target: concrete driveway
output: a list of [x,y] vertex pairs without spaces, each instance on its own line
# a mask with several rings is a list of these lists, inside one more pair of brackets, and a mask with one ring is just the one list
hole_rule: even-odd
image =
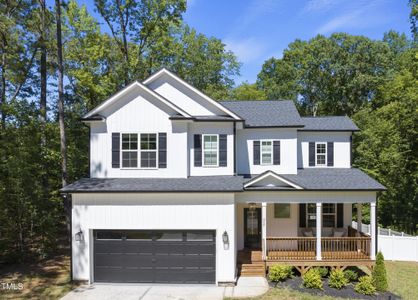
[[264,293],[268,290],[268,284],[265,278],[261,277],[240,277],[235,287],[220,287],[213,285],[165,285],[125,284],[97,284],[82,286],[72,291],[62,298],[62,300],[77,300],[82,299],[91,300],[95,299],[106,300],[128,300],[132,299],[139,300],[161,300],[168,299],[173,300],[188,299],[203,300],[207,299],[220,300],[226,297],[251,297],[260,295]]

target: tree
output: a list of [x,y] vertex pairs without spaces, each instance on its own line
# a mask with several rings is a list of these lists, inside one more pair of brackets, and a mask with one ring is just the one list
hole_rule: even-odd
[[414,42],[417,43],[418,43],[418,26],[417,22],[418,16],[418,1],[416,0],[409,0],[409,5],[411,9],[410,15],[409,18],[410,18],[411,30]]
[[334,33],[329,38],[319,35],[308,41],[297,40],[289,45],[281,59],[272,58],[265,62],[258,76],[257,84],[260,89],[264,90],[269,99],[286,98],[294,99],[298,103],[302,113],[314,115],[318,114],[351,115],[371,101],[378,86],[384,81],[387,70],[391,68],[390,61],[390,48],[386,43],[379,41],[374,41],[362,36],[354,36],[343,33]]
[[385,292],[388,288],[387,277],[386,269],[385,267],[383,254],[380,252],[378,252],[376,258],[376,262],[372,272],[373,283],[376,288],[377,291]]
[[267,98],[266,94],[262,91],[258,89],[257,88],[256,84],[250,84],[247,82],[245,82],[240,85],[232,90],[230,94],[231,94],[230,99],[237,100],[266,100]]
[[[145,61],[145,58],[152,45],[166,36],[171,25],[179,24],[181,19],[181,15],[186,9],[186,0],[166,0],[162,1],[152,0],[148,1],[142,0],[138,1],[130,0],[95,0],[96,9],[104,19],[110,30],[115,41],[119,47],[124,59],[124,82],[126,86],[134,76],[140,74],[140,78],[144,77],[144,74],[149,66]],[[131,47],[130,41],[136,44],[138,47]]]

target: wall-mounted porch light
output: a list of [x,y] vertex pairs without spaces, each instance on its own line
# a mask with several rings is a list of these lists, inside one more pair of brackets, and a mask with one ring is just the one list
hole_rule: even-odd
[[79,229],[79,230],[75,235],[75,241],[80,242],[83,240],[83,233],[81,229]]
[[249,210],[254,211],[256,208],[256,203],[252,202],[250,203],[249,204]]
[[228,244],[229,243],[229,239],[228,234],[225,230],[222,236],[222,239],[224,244]]

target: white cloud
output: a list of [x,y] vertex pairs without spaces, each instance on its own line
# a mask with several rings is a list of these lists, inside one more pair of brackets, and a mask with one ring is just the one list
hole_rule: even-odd
[[306,12],[316,12],[320,11],[322,12],[326,11],[335,6],[341,2],[340,0],[311,0],[305,5],[304,10]]
[[331,33],[336,31],[345,29],[350,28],[355,28],[370,27],[387,21],[387,18],[383,16],[377,17],[370,12],[376,13],[378,11],[378,7],[386,1],[384,0],[364,0],[362,1],[354,2],[350,2],[351,5],[342,8],[345,13],[339,15],[331,19],[322,25],[318,29],[317,27],[316,33],[325,34]]
[[239,61],[243,63],[248,63],[254,61],[258,59],[264,55],[266,50],[266,46],[260,41],[253,38],[237,39],[229,39],[227,38],[223,41],[226,45],[226,49],[234,52],[237,56]]

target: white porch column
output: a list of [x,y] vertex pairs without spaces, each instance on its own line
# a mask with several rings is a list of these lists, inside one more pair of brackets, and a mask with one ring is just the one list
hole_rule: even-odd
[[322,228],[322,203],[316,203],[316,260],[322,260],[321,240]]
[[357,235],[360,236],[360,232],[362,232],[362,205],[361,203],[357,203],[357,231],[358,231]]
[[371,247],[371,259],[374,260],[375,260],[376,252],[376,202],[371,202],[370,205],[370,223]]
[[266,202],[262,202],[261,216],[262,226],[261,230],[262,244],[262,259],[265,260],[266,260],[267,256],[267,243],[266,239],[267,235],[267,204]]

